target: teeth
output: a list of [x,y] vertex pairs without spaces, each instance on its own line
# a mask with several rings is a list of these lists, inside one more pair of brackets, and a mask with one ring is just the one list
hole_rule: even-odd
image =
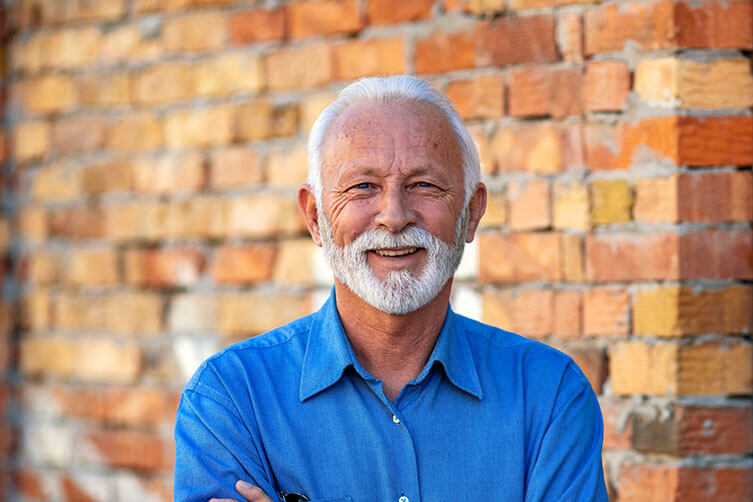
[[374,250],[379,256],[395,257],[407,255],[415,252],[418,248],[412,247],[414,248],[407,248],[399,250],[394,250],[382,249]]

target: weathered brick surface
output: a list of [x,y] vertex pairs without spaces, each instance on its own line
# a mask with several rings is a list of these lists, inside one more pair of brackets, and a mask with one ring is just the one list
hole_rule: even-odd
[[751,426],[753,298],[753,176],[753,72],[753,8],[748,0],[414,0],[284,0],[269,2],[230,0],[10,0],[1,8],[0,53],[4,62],[0,87],[0,290],[0,368],[14,372],[13,391],[0,379],[0,497],[9,500],[9,490],[25,500],[171,500],[171,429],[180,389],[202,359],[232,341],[259,334],[313,310],[330,286],[320,249],[308,238],[294,195],[307,176],[306,132],[346,82],[366,76],[411,72],[426,75],[455,105],[479,150],[489,200],[472,262],[456,283],[479,302],[477,315],[494,324],[549,343],[571,355],[597,391],[605,422],[604,457],[612,501],[751,500]]

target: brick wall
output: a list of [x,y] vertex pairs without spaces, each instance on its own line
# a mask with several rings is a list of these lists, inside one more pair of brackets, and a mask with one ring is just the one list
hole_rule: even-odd
[[317,0],[292,1],[176,0],[20,0],[5,2],[2,167],[0,362],[6,373],[0,384],[0,486],[9,500],[114,501],[171,500],[172,422],[180,389],[201,360],[228,343],[257,334],[313,310],[328,292],[329,276],[298,215],[293,193],[306,176],[305,136],[315,116],[349,80],[368,75],[415,72],[431,80],[453,99],[479,146],[491,199],[478,240],[467,250],[454,297],[457,310],[561,348],[576,358],[599,395],[605,418],[605,465],[613,501],[747,501],[753,499],[753,344],[753,233],[752,2],[744,0],[643,1],[535,0]]

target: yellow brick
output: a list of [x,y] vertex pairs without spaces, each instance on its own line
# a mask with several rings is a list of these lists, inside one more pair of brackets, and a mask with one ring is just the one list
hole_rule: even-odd
[[190,52],[211,50],[223,47],[227,37],[227,15],[222,12],[198,12],[167,20],[162,27],[163,40],[166,50],[173,52]]
[[112,249],[95,249],[82,249],[74,250],[70,256],[69,263],[66,275],[66,281],[74,285],[111,285],[117,283],[119,279],[117,257],[116,252]]
[[123,118],[114,123],[109,132],[109,136],[107,142],[107,146],[112,149],[122,151],[151,150],[162,146],[164,139],[163,129],[162,124],[156,116],[146,113],[141,113]]
[[306,147],[303,143],[283,149],[270,151],[268,154],[266,167],[267,179],[268,184],[280,186],[297,186],[306,182],[308,172],[307,155]]
[[14,71],[22,71],[30,73],[35,73],[41,70],[44,65],[44,60],[43,49],[47,44],[51,33],[42,31],[32,34],[28,38],[18,37],[13,37],[10,42],[10,51],[9,66]]
[[75,153],[89,152],[100,148],[104,142],[105,134],[105,120],[102,116],[78,114],[74,116],[60,119],[56,121],[53,127],[53,144],[56,154],[63,156]]
[[126,105],[131,102],[131,84],[129,75],[126,73],[108,73],[82,76],[80,81],[81,101],[84,105],[111,107],[115,106]]
[[18,233],[17,235],[23,239],[30,242],[40,242],[46,239],[48,235],[47,214],[43,208],[35,207],[24,207],[18,212],[18,216],[16,228]]
[[143,13],[163,11],[171,11],[184,9],[190,4],[189,0],[136,0],[135,5],[135,12],[139,13]]
[[255,54],[224,54],[215,59],[197,64],[193,69],[196,94],[202,96],[221,96],[238,92],[250,92],[255,93],[261,90],[265,83],[263,66],[261,57]]
[[284,234],[297,233],[303,231],[305,227],[296,202],[295,197],[269,193],[260,193],[250,196],[232,199],[229,203],[227,226],[227,230],[231,235],[241,237],[269,237]]
[[21,304],[21,317],[22,325],[32,331],[41,331],[49,329],[52,324],[52,306],[49,293],[46,289],[37,288],[25,294],[22,299]]
[[468,4],[471,12],[475,14],[489,14],[502,11],[505,3],[504,0],[468,0]]
[[24,107],[28,110],[35,113],[50,113],[67,111],[71,109],[76,105],[77,99],[76,87],[72,77],[56,74],[49,74],[26,81],[22,82],[22,92]]
[[336,94],[328,93],[324,93],[322,94],[316,94],[303,98],[300,103],[301,127],[304,132],[309,132],[315,120],[322,111],[336,98]]
[[96,62],[102,39],[100,29],[93,27],[83,27],[81,28],[66,28],[53,32],[47,40],[42,49],[46,65],[51,67],[69,69],[75,69]]
[[719,290],[707,290],[696,292],[690,287],[665,287],[643,290],[636,293],[633,306],[633,325],[635,334],[654,336],[674,336],[718,333],[749,334],[753,328],[753,317],[749,309],[753,302],[753,291],[750,287],[737,286]]
[[329,82],[332,78],[333,73],[330,46],[326,44],[319,44],[302,47],[286,48],[278,50],[269,54],[266,60],[266,67],[267,83],[270,88],[275,90],[316,87]]
[[240,139],[247,141],[279,136],[289,136],[295,134],[297,122],[297,108],[291,105],[272,105],[266,100],[256,100],[242,104],[237,113],[237,134]]
[[139,239],[156,240],[164,236],[165,221],[167,210],[167,205],[163,203],[151,202],[143,202],[141,203],[130,203],[108,206],[105,213],[106,227],[106,235],[116,241]]
[[71,330],[99,332],[109,332],[121,335],[152,335],[160,332],[162,328],[162,301],[159,295],[151,293],[119,293],[114,295],[102,296],[91,296],[67,294],[59,295],[54,304],[54,316],[57,327],[62,329]]
[[12,139],[13,145],[13,153],[16,160],[20,162],[43,158],[49,149],[51,141],[51,128],[49,122],[26,122],[17,125],[13,131]]
[[220,145],[230,143],[233,131],[233,109],[228,106],[215,106],[217,107],[189,110],[180,110],[169,114],[165,120],[166,144],[171,147],[201,146]]
[[30,282],[38,284],[48,284],[59,280],[61,265],[59,257],[54,253],[42,250],[38,250],[31,253],[28,257],[27,277]]
[[210,179],[209,183],[212,187],[221,189],[244,186],[252,186],[261,183],[263,179],[262,160],[258,153],[242,147],[230,147],[213,152],[211,159]]
[[553,225],[555,229],[565,229],[570,230],[587,231],[590,227],[589,200],[587,187],[578,183],[571,184],[561,183],[555,183],[553,191],[554,198],[553,207]]
[[624,223],[631,220],[632,196],[631,188],[628,182],[624,180],[594,180],[591,185],[592,220],[594,224]]
[[498,227],[507,224],[507,212],[506,199],[503,193],[497,192],[489,191],[487,197],[487,204],[486,211],[481,220],[480,225],[484,227]]
[[706,343],[702,344],[686,346],[681,349],[678,362],[679,373],[677,387],[677,393],[683,395],[745,395],[753,392],[753,347],[746,343]]
[[582,237],[575,235],[568,235],[566,234],[561,236],[562,268],[562,275],[564,280],[568,282],[583,282],[584,278],[583,251]]
[[133,164],[131,177],[134,189],[140,192],[151,193],[192,192],[204,187],[205,175],[202,155],[193,151],[192,153],[164,155],[156,159],[144,159]]
[[303,239],[281,240],[279,246],[278,253],[275,261],[273,273],[273,281],[278,284],[285,284],[307,286],[313,285],[315,281],[314,266],[314,256],[317,251],[316,246],[310,238]]
[[634,394],[657,395],[675,394],[677,390],[678,356],[679,346],[672,343],[659,343],[652,345],[641,342],[619,342],[610,349],[610,377],[612,394]]
[[132,180],[132,175],[133,167],[131,162],[127,161],[118,161],[114,161],[88,165],[82,168],[81,179],[82,187],[85,192],[89,194],[99,194],[108,192],[125,191],[131,190],[133,185]]
[[63,22],[86,21],[101,20],[114,21],[121,17],[127,12],[128,4],[128,0],[100,0],[95,2],[75,0],[56,2],[60,7],[60,11],[61,15],[59,21]]
[[140,63],[158,60],[161,55],[161,46],[158,40],[154,39],[144,38],[141,27],[135,23],[128,25],[120,25],[109,31],[104,36],[100,53],[100,60],[106,64],[116,64],[126,62],[136,62]]
[[161,104],[185,100],[192,96],[194,86],[192,68],[186,63],[165,63],[148,68],[134,76],[134,100],[140,104],[150,105]]
[[232,338],[238,338],[262,333],[303,316],[309,312],[311,307],[308,297],[300,295],[249,292],[238,294],[227,294],[220,296],[218,304],[218,329],[220,333]]
[[119,384],[125,384],[135,382],[141,372],[141,353],[137,344],[126,342],[118,342],[97,336],[75,341],[75,363],[72,373],[76,378],[89,382]]
[[73,373],[76,360],[75,344],[59,336],[49,337],[42,337],[34,336],[24,338],[21,342],[20,366],[23,373],[30,376],[39,376],[48,375],[62,377],[68,377]]
[[670,223],[679,221],[678,186],[677,176],[673,175],[665,178],[636,179],[635,190],[634,220],[652,223],[666,222]]
[[33,179],[30,192],[34,199],[40,201],[62,201],[74,199],[80,195],[81,188],[80,171],[72,165],[57,164],[57,163],[41,167],[37,170]]
[[10,244],[10,223],[5,217],[0,217],[0,255],[4,254],[8,251]]
[[634,88],[642,101],[657,102],[663,102],[667,104],[673,104],[678,97],[679,91],[678,86],[679,62],[676,58],[666,57],[665,58],[649,59],[639,62],[635,69],[634,82]]

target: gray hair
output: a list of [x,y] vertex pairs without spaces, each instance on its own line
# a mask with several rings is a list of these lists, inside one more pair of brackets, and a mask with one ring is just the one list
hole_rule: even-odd
[[336,100],[323,110],[312,126],[308,140],[308,182],[319,204],[322,196],[321,172],[322,168],[322,150],[328,129],[335,118],[351,105],[362,102],[382,102],[403,101],[429,104],[437,108],[447,118],[458,140],[463,161],[464,183],[464,206],[466,206],[480,180],[480,165],[479,156],[474,143],[452,103],[445,95],[425,80],[412,76],[403,75],[382,78],[378,77],[363,78],[345,87],[339,94]]

